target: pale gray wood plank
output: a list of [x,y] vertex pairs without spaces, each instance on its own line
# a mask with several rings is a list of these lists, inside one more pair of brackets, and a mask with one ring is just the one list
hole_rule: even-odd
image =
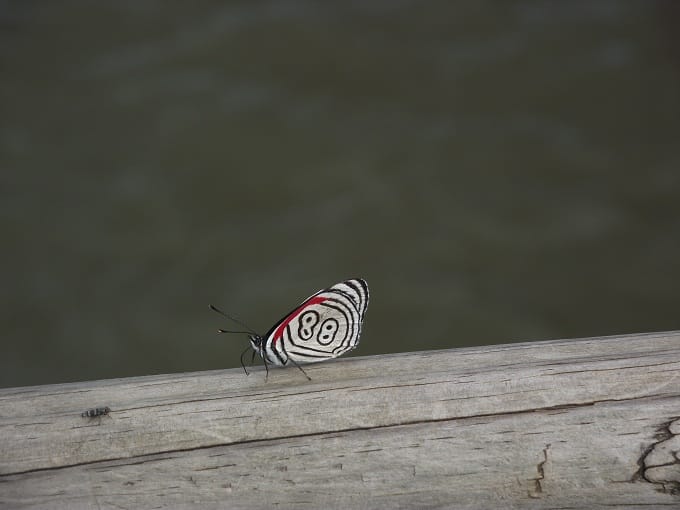
[[[568,501],[623,505],[628,497],[634,505],[679,505],[680,465],[674,455],[680,407],[680,332],[518,344],[349,359],[307,367],[312,383],[294,369],[274,370],[265,384],[262,370],[247,377],[239,370],[231,370],[0,390],[0,506],[32,508],[191,506],[194,500],[206,505],[251,508],[277,502],[284,508],[325,505],[358,507],[362,498],[372,497],[377,506],[481,508],[501,504],[546,508],[566,505]],[[79,414],[88,407],[110,405],[111,417],[84,419]]]
[[664,506],[677,509],[680,499],[640,477],[638,461],[644,448],[654,445],[663,450],[654,417],[677,413],[677,403],[666,399],[647,399],[632,407],[626,402],[614,402],[556,410],[470,418],[255,442],[146,456],[4,477],[3,502],[14,508],[55,508],[57,501],[71,508],[173,508],[196,505],[205,508],[260,508],[271,506],[282,508],[438,508],[586,508]]

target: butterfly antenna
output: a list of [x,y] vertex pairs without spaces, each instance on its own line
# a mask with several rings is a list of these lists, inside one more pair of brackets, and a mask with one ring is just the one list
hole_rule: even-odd
[[227,314],[219,309],[213,305],[209,305],[210,309],[224,316],[239,325],[243,326],[247,331],[241,331],[221,330],[223,329],[217,330],[221,333],[251,333],[255,335],[259,336],[258,333],[253,330],[248,326],[239,320]]

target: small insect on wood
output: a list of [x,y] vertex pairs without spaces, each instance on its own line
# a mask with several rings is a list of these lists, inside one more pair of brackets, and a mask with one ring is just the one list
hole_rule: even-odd
[[111,411],[110,407],[106,406],[102,407],[98,407],[87,410],[81,413],[81,417],[93,419],[91,418],[97,418],[97,417],[101,419],[102,416],[109,416]]
[[219,333],[243,333],[248,335],[251,345],[241,354],[241,363],[246,372],[243,356],[252,348],[253,360],[256,353],[262,357],[268,375],[270,365],[277,366],[295,365],[310,381],[311,379],[299,365],[328,360],[339,356],[353,349],[358,345],[365,313],[369,298],[369,292],[367,282],[359,277],[344,281],[317,292],[305,300],[281,319],[264,335],[259,334],[237,319],[210,305],[210,308],[245,328],[248,331],[239,331],[220,329]]

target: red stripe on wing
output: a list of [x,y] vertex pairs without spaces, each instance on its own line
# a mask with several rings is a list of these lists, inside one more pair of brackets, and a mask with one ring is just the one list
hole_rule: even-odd
[[328,299],[320,296],[315,296],[305,302],[299,307],[287,316],[282,322],[276,329],[273,335],[272,345],[274,345],[279,338],[281,338],[285,329],[291,321],[303,311],[306,307],[311,305],[320,303]]

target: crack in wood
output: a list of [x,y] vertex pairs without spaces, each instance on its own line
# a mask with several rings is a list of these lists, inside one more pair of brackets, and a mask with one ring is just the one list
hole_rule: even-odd
[[350,389],[351,392],[355,392],[372,391],[382,389],[389,389],[411,387],[425,386],[429,386],[443,384],[468,384],[470,381],[448,380],[438,380],[440,381],[435,381],[423,383],[416,383],[396,384],[392,385],[376,386],[361,388]]
[[533,499],[537,499],[541,497],[543,490],[541,481],[545,479],[545,465],[548,460],[548,451],[552,445],[548,443],[542,451],[543,455],[543,460],[537,464],[537,472],[538,476],[533,479],[534,483],[533,490],[529,489],[527,492],[529,497]]
[[637,369],[669,365],[677,366],[679,364],[675,361],[670,362],[665,362],[643,365],[637,365],[614,367],[610,368],[592,369],[587,369],[574,371],[552,372],[545,374],[540,375],[542,376],[549,376],[562,375],[584,373],[595,372],[616,371],[630,369]]
[[[638,469],[630,479],[631,483],[642,480],[655,485],[658,491],[664,493],[680,497],[680,478],[677,474],[680,463],[679,453],[680,449],[667,451],[678,435],[672,431],[672,426],[680,424],[680,417],[676,416],[659,426],[654,437],[655,441],[644,449],[637,461]],[[660,458],[665,462],[653,462],[653,458]],[[662,477],[670,474],[669,478]],[[662,469],[674,467],[676,469]]]
[[350,385],[348,386],[331,388],[327,389],[303,391],[283,393],[283,392],[270,391],[250,393],[246,393],[235,395],[227,395],[212,397],[207,397],[185,400],[177,400],[135,407],[130,407],[123,409],[117,409],[117,412],[151,409],[162,407],[170,407],[179,405],[235,399],[240,399],[258,402],[276,400],[291,396],[296,396],[317,393],[328,393],[348,389],[354,389],[357,385]]

